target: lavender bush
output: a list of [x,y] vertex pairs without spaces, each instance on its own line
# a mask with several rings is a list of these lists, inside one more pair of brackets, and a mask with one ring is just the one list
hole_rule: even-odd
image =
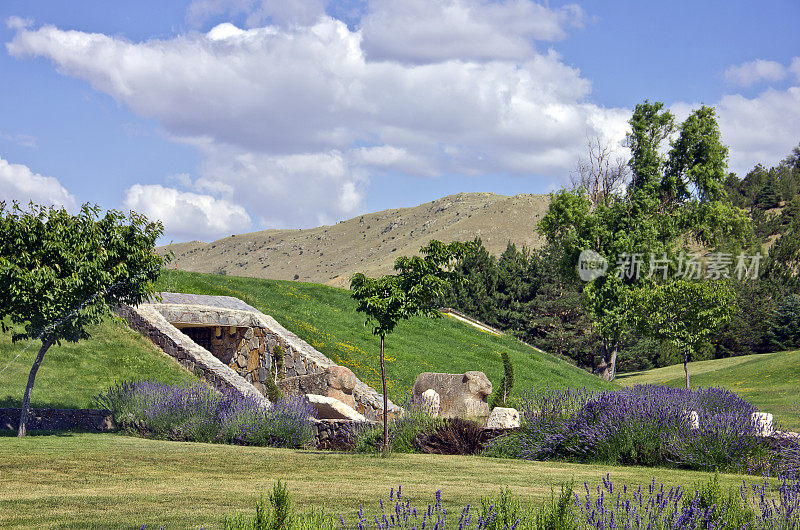
[[[757,440],[751,421],[752,405],[732,392],[717,388],[687,390],[655,385],[641,385],[620,390],[595,393],[581,390],[548,391],[528,394],[522,405],[524,424],[520,432],[519,455],[526,459],[565,459],[584,462],[654,466],[659,465],[675,465],[697,469],[730,469],[761,473],[769,470],[771,452]],[[697,411],[700,429],[691,429],[689,411]],[[497,443],[509,443],[500,439]]]
[[116,424],[127,432],[176,440],[229,443],[283,447],[301,447],[313,441],[313,427],[309,418],[312,412],[310,405],[298,400],[282,400],[275,402],[267,409],[254,399],[231,393],[220,393],[203,383],[176,385],[172,386],[154,381],[143,381],[117,384],[95,398],[97,404],[112,411]]

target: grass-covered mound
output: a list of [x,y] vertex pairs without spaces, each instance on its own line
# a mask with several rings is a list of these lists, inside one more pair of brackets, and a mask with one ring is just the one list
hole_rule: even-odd
[[[49,349],[38,372],[32,396],[31,406],[35,408],[92,408],[94,396],[107,389],[116,382],[149,379],[157,380],[169,384],[198,381],[194,376],[179,366],[174,360],[158,350],[153,344],[115,319],[109,318],[102,323],[89,329],[91,339],[77,343],[56,345]],[[0,334],[0,371],[21,352],[23,353],[0,375],[0,407],[19,407],[31,367],[41,344],[37,341],[11,343],[11,333]]]
[[[496,387],[503,376],[502,352],[507,351],[514,366],[515,384],[512,397],[520,397],[525,389],[546,387],[549,383],[551,388],[582,387],[601,389],[611,386],[594,376],[560,359],[538,352],[509,336],[497,337],[450,318],[428,319],[419,317],[403,322],[386,339],[386,366],[390,399],[399,400],[410,390],[417,375],[425,371],[457,373],[473,370],[483,370]],[[236,296],[269,315],[337,363],[348,367],[365,382],[380,391],[379,341],[364,324],[364,316],[355,312],[356,305],[346,290],[308,283],[225,276],[165,270],[157,286],[159,290],[201,294]]]
[[[695,362],[689,363],[690,380],[693,388],[718,386],[731,390],[754,404],[758,410],[774,414],[776,420],[789,430],[800,431],[800,363],[800,351],[788,351]],[[685,378],[682,364],[640,372],[620,375],[617,380],[622,386],[633,386],[639,384],[661,384],[679,388],[685,386]]]

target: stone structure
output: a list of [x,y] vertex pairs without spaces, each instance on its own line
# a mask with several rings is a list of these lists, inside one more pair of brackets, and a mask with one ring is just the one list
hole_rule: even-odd
[[[110,410],[94,409],[30,409],[26,428],[31,431],[38,430],[79,430],[93,432],[106,432],[115,430],[115,425]],[[18,430],[21,408],[0,408],[0,430]]]
[[751,414],[751,420],[757,436],[763,436],[767,437],[774,435],[773,419],[773,415],[769,413],[756,412]]
[[366,418],[349,406],[335,398],[312,394],[308,394],[303,396],[316,411],[315,418],[320,419],[348,420],[359,421],[366,421]]
[[363,429],[378,425],[380,423],[369,421],[363,422],[347,420],[316,420],[314,423],[314,431],[317,448],[321,449],[338,450],[352,450],[354,446],[356,435]]
[[438,417],[439,415],[441,399],[438,393],[432,389],[428,389],[421,395],[421,407],[425,413],[432,417]]
[[[290,378],[323,372],[329,368],[339,368],[335,363],[267,315],[236,298],[224,296],[192,295],[177,293],[160,293],[160,300],[134,307],[123,306],[117,312],[127,320],[130,326],[149,338],[164,351],[175,358],[185,367],[207,381],[219,390],[230,390],[265,401],[265,384],[273,371],[272,356],[276,345],[281,345],[285,377]],[[356,378],[350,393],[355,410],[370,419],[381,419],[383,410],[382,395]],[[389,414],[394,415],[401,413],[402,409],[389,402]],[[196,337],[204,346],[191,338]]]
[[486,429],[514,429],[520,427],[520,414],[515,408],[495,407],[492,411],[487,422]]
[[487,399],[492,392],[492,385],[484,373],[479,371],[471,371],[463,374],[451,374],[424,372],[418,376],[413,386],[412,395],[413,401],[418,403],[422,401],[422,394],[429,389],[434,390],[440,397],[439,416],[445,418],[461,417],[462,418],[483,420],[489,416],[490,410]]
[[687,423],[688,428],[691,430],[698,430],[700,427],[699,419],[699,415],[697,411],[691,410],[689,411],[684,411],[684,418]]
[[330,366],[319,372],[302,376],[289,377],[278,381],[277,385],[286,396],[299,397],[308,394],[314,394],[334,398],[355,409],[357,405],[353,395],[358,379],[350,369],[340,366]]

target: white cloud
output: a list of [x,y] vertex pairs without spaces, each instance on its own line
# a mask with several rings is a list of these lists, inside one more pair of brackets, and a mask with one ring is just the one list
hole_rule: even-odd
[[384,59],[415,63],[424,63],[454,60],[484,61],[491,60],[524,60],[536,55],[531,40],[551,41],[563,39],[566,35],[566,28],[582,25],[586,15],[579,6],[572,4],[554,10],[529,0],[508,0],[497,2],[482,0],[376,0],[371,3],[371,10],[361,21],[365,52],[370,59]]
[[797,81],[800,81],[800,57],[794,57],[791,62],[789,67],[789,71],[795,75]]
[[[479,53],[465,37],[440,57],[416,62],[369,58],[365,36],[331,17],[321,17],[312,25],[287,25],[240,29],[226,22],[205,34],[191,33],[169,39],[135,43],[102,34],[66,31],[50,26],[33,29],[20,28],[6,48],[15,57],[41,56],[50,59],[62,73],[85,80],[141,115],[156,119],[173,139],[195,146],[203,156],[201,175],[190,187],[195,192],[236,202],[266,226],[310,226],[361,213],[370,175],[388,171],[427,177],[443,174],[496,175],[567,175],[589,137],[599,136],[617,143],[624,137],[629,110],[607,109],[587,101],[592,85],[553,51],[539,53],[528,43],[532,39],[557,39],[583,16],[578,7],[550,10],[525,0],[495,3],[458,1],[434,4],[437,9],[464,11],[466,33],[475,37],[491,34],[498,44]],[[375,3],[370,16],[388,10],[381,23],[403,20],[391,4]]]
[[752,98],[747,98],[741,95],[724,95],[716,105],[723,142],[730,147],[730,167],[742,177],[759,162],[768,167],[776,164],[790,153],[792,148],[800,143],[800,86],[794,86],[784,90],[769,89]]
[[36,148],[37,146],[37,139],[33,136],[27,134],[21,133],[13,134],[0,131],[0,139],[4,140],[9,141],[23,147]]
[[61,206],[65,207],[69,210],[74,210],[78,207],[75,197],[62,186],[56,178],[44,176],[33,172],[30,168],[21,164],[14,164],[0,158],[0,201],[17,201],[25,205],[31,201],[37,204]]
[[786,68],[778,62],[760,59],[729,67],[724,73],[726,80],[733,84],[746,87],[764,81],[773,82],[778,81],[784,78],[786,74]]
[[252,226],[251,219],[243,207],[226,200],[216,199],[212,196],[180,191],[174,188],[170,188],[159,185],[146,185],[136,184],[126,190],[123,204],[126,209],[130,209],[142,214],[152,220],[160,220],[164,224],[166,237],[183,239],[200,238],[214,239],[219,237],[249,230]]

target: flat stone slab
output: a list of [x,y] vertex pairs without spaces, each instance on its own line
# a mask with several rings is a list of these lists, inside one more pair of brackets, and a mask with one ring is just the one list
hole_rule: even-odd
[[256,309],[237,298],[228,296],[204,295],[189,294],[183,293],[161,292],[160,295],[163,301],[159,302],[155,299],[150,300],[150,303],[159,304],[157,303],[168,304],[193,305],[212,307],[224,309],[237,310],[253,312],[260,312]]

